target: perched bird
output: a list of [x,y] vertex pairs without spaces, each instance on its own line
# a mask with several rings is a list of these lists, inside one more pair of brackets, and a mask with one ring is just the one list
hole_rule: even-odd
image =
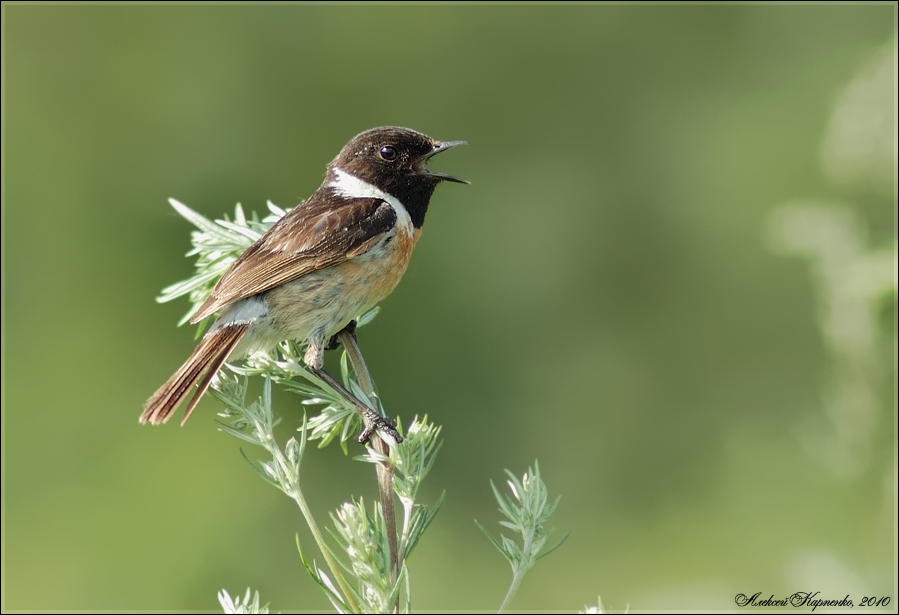
[[267,350],[286,339],[309,343],[303,359],[308,368],[327,381],[356,406],[367,426],[360,441],[375,428],[384,428],[396,436],[391,424],[349,393],[322,368],[326,342],[383,299],[397,286],[419,237],[432,193],[441,181],[468,182],[427,168],[428,159],[465,141],[437,141],[412,129],[380,126],[353,137],[328,166],[323,184],[305,201],[287,213],[230,267],[192,318],[194,324],[218,312],[222,312],[185,363],[145,403],[140,423],[164,424],[196,385],[196,390],[184,414],[182,425],[209,387],[214,375],[226,360],[239,358],[258,350]]

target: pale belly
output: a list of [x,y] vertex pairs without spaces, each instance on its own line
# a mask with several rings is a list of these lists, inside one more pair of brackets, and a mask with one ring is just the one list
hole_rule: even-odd
[[406,269],[412,251],[421,231],[417,228],[411,236],[403,230],[396,231],[390,240],[386,240],[364,254],[334,266],[312,272],[270,290],[237,302],[225,309],[214,329],[243,319],[251,322],[250,329],[232,354],[232,359],[260,350],[267,350],[287,338],[320,346],[349,323],[379,303],[395,288]]

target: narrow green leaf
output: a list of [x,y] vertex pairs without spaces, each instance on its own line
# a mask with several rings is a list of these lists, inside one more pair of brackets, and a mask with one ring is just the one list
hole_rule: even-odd
[[477,520],[474,520],[475,523],[501,553],[508,558],[506,553],[499,541],[492,536]]
[[296,535],[296,543],[302,564],[316,583],[320,585],[325,592],[329,599],[338,611],[346,613],[350,611],[343,598],[336,590],[330,582],[326,583],[321,577],[316,567],[310,566],[302,550],[298,532]]
[[366,325],[370,323],[377,316],[380,311],[380,306],[376,306],[361,316],[357,320],[357,327],[361,327]]
[[179,214],[197,227],[209,235],[224,241],[240,241],[241,237],[230,231],[219,226],[212,221],[186,206],[175,199],[170,198],[169,203]]
[[253,436],[233,428],[230,426],[214,418],[214,421],[220,430],[237,438],[261,447],[261,443]]
[[542,559],[557,549],[567,540],[570,535],[570,530],[557,544],[548,550],[537,556],[536,560]]
[[282,490],[280,485],[276,482],[270,477],[253,462],[247,457],[242,448],[240,448],[239,451],[241,455],[244,459],[253,469],[256,473],[260,476],[268,483],[280,490]]
[[286,215],[286,211],[278,206],[274,204],[270,200],[266,202],[268,208],[272,213],[280,218]]
[[251,245],[257,241],[261,237],[260,233],[246,226],[219,220],[217,224],[242,236],[250,241],[247,246]]

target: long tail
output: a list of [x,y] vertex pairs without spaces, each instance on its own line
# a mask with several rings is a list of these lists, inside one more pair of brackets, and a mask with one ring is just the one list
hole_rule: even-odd
[[196,383],[197,390],[187,407],[181,422],[183,425],[208,388],[214,375],[246,332],[249,324],[238,324],[223,327],[206,335],[185,363],[176,371],[174,375],[149,398],[139,419],[142,424],[149,423],[155,425],[167,422],[173,413],[187,396]]

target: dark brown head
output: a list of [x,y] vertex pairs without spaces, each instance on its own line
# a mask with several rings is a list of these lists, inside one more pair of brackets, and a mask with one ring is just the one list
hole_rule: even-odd
[[360,133],[347,144],[329,166],[329,177],[338,169],[370,184],[398,199],[408,211],[415,227],[421,227],[429,200],[437,184],[443,181],[463,183],[469,182],[450,175],[432,171],[427,168],[428,159],[438,153],[465,143],[464,141],[437,141],[412,129],[397,127],[379,127]]

